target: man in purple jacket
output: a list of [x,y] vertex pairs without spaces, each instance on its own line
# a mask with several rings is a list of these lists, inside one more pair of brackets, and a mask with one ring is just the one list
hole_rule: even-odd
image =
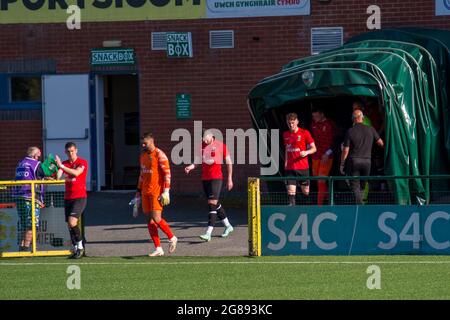
[[[15,198],[19,219],[19,229],[20,251],[29,251],[32,240],[32,217],[31,186],[25,184],[14,188],[14,192],[13,197]],[[28,147],[27,156],[20,162],[16,168],[16,173],[15,180],[44,180],[45,174],[40,161],[41,153],[40,149],[37,147]],[[39,225],[39,221],[40,209],[44,207],[43,198],[43,185],[36,185],[35,194],[36,203],[35,210],[35,217],[36,229]]]

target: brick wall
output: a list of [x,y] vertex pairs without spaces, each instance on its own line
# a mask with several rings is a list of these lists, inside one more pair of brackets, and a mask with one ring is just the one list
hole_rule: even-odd
[[15,174],[15,168],[19,161],[25,157],[28,146],[37,146],[42,148],[42,125],[41,121],[3,121],[0,121],[0,180],[14,180]]
[[[311,0],[311,16],[262,18],[127,22],[101,23],[82,23],[82,30],[68,31],[64,24],[0,25],[1,59],[33,58],[38,59],[51,58],[57,60],[57,73],[85,73],[90,71],[89,60],[90,48],[101,46],[104,40],[121,39],[123,46],[135,48],[139,65],[141,130],[156,133],[160,147],[169,153],[175,143],[170,141],[170,134],[175,128],[184,127],[192,131],[192,121],[175,120],[175,92],[187,92],[192,94],[192,112],[194,120],[203,120],[205,127],[228,128],[250,128],[251,124],[246,103],[247,93],[257,81],[280,70],[281,66],[291,60],[310,54],[310,27],[340,26],[344,27],[345,39],[366,31],[367,6],[375,4],[382,8],[382,28],[405,26],[423,26],[450,29],[450,17],[435,17],[434,0],[407,1],[355,0],[333,0],[328,4],[321,4],[317,1]],[[151,31],[189,31],[193,33],[194,59],[167,60],[165,51],[151,51]],[[209,50],[209,30],[235,29],[235,49]],[[182,166],[173,166],[173,181],[174,191],[189,192],[193,190],[193,186],[200,187],[199,172],[185,177]],[[7,177],[28,141],[18,145],[11,143],[14,152],[4,153],[5,148],[0,148],[0,180]],[[256,166],[235,166],[236,189],[245,190],[247,176],[259,174]],[[21,133],[23,127],[1,122],[0,132],[23,137],[29,136]],[[10,143],[2,135],[0,139],[1,144]],[[14,155],[17,159],[8,159]]]

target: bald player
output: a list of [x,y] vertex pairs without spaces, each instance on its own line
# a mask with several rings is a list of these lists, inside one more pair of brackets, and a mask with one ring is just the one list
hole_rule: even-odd
[[[343,149],[341,156],[341,163],[340,170],[342,174],[346,173],[350,176],[370,176],[371,159],[372,147],[374,143],[383,148],[384,144],[376,130],[372,127],[364,125],[364,115],[362,111],[357,109],[352,112],[353,127],[349,129],[344,140]],[[363,198],[361,184],[361,180],[352,180],[350,183],[350,187],[355,195],[356,203],[359,204],[363,204]],[[346,164],[347,157],[348,159]]]

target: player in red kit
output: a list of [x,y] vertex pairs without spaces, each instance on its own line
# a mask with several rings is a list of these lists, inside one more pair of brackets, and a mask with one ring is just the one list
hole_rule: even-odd
[[[317,144],[317,152],[312,155],[312,172],[313,176],[329,176],[333,163],[333,153],[332,148],[334,140],[334,130],[332,122],[326,118],[322,110],[318,109],[317,110],[313,110],[312,115],[313,122],[311,126],[311,131],[313,138]],[[327,182],[323,180],[318,180],[317,185],[318,190],[317,201],[318,205],[323,205],[328,197],[328,191]]]
[[[296,113],[289,113],[286,117],[286,119],[289,130],[283,133],[283,140],[285,148],[285,176],[294,176],[309,177],[309,169],[308,156],[316,152],[316,147],[313,139],[309,131],[298,127],[299,121]],[[287,191],[290,205],[296,205],[296,192],[297,180],[287,180]],[[306,179],[301,182],[301,188],[304,195],[309,195],[309,180]]]
[[[217,217],[221,220],[225,227],[222,237],[226,237],[234,230],[227,217],[227,215],[223,207],[219,201],[223,179],[222,166],[224,159],[227,166],[227,189],[229,190],[233,189],[232,171],[232,162],[226,145],[220,141],[216,140],[211,131],[206,131],[203,136],[202,153],[202,179],[203,187],[208,203],[209,210],[208,221],[208,227],[206,233],[200,236],[203,241],[211,241],[211,236]],[[186,175],[195,168],[195,164],[191,164],[185,168]],[[197,158],[195,163],[198,163],[200,159]]]
[[66,222],[67,221],[73,247],[73,254],[68,258],[75,259],[79,259],[83,257],[84,253],[84,248],[80,228],[78,223],[87,205],[86,179],[88,170],[88,164],[86,160],[77,156],[78,150],[76,144],[72,142],[68,142],[65,146],[65,152],[69,159],[62,162],[58,156],[55,156],[56,163],[59,168],[57,175],[59,180],[64,173],[65,175],[65,189],[64,202]]

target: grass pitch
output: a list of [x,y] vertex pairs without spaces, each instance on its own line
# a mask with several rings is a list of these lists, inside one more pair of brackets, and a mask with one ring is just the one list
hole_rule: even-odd
[[[55,257],[47,258],[0,259],[0,299],[178,299],[242,299],[249,300],[268,299],[272,300],[281,299],[450,299],[450,256],[408,256],[292,257],[171,257],[151,258],[145,257],[123,258],[85,258],[81,260],[70,260]],[[69,276],[67,270],[70,265],[77,265],[81,271],[81,289],[68,289],[66,284]],[[381,289],[368,289],[366,284],[369,277],[367,270],[370,265],[377,265],[381,272]]]

